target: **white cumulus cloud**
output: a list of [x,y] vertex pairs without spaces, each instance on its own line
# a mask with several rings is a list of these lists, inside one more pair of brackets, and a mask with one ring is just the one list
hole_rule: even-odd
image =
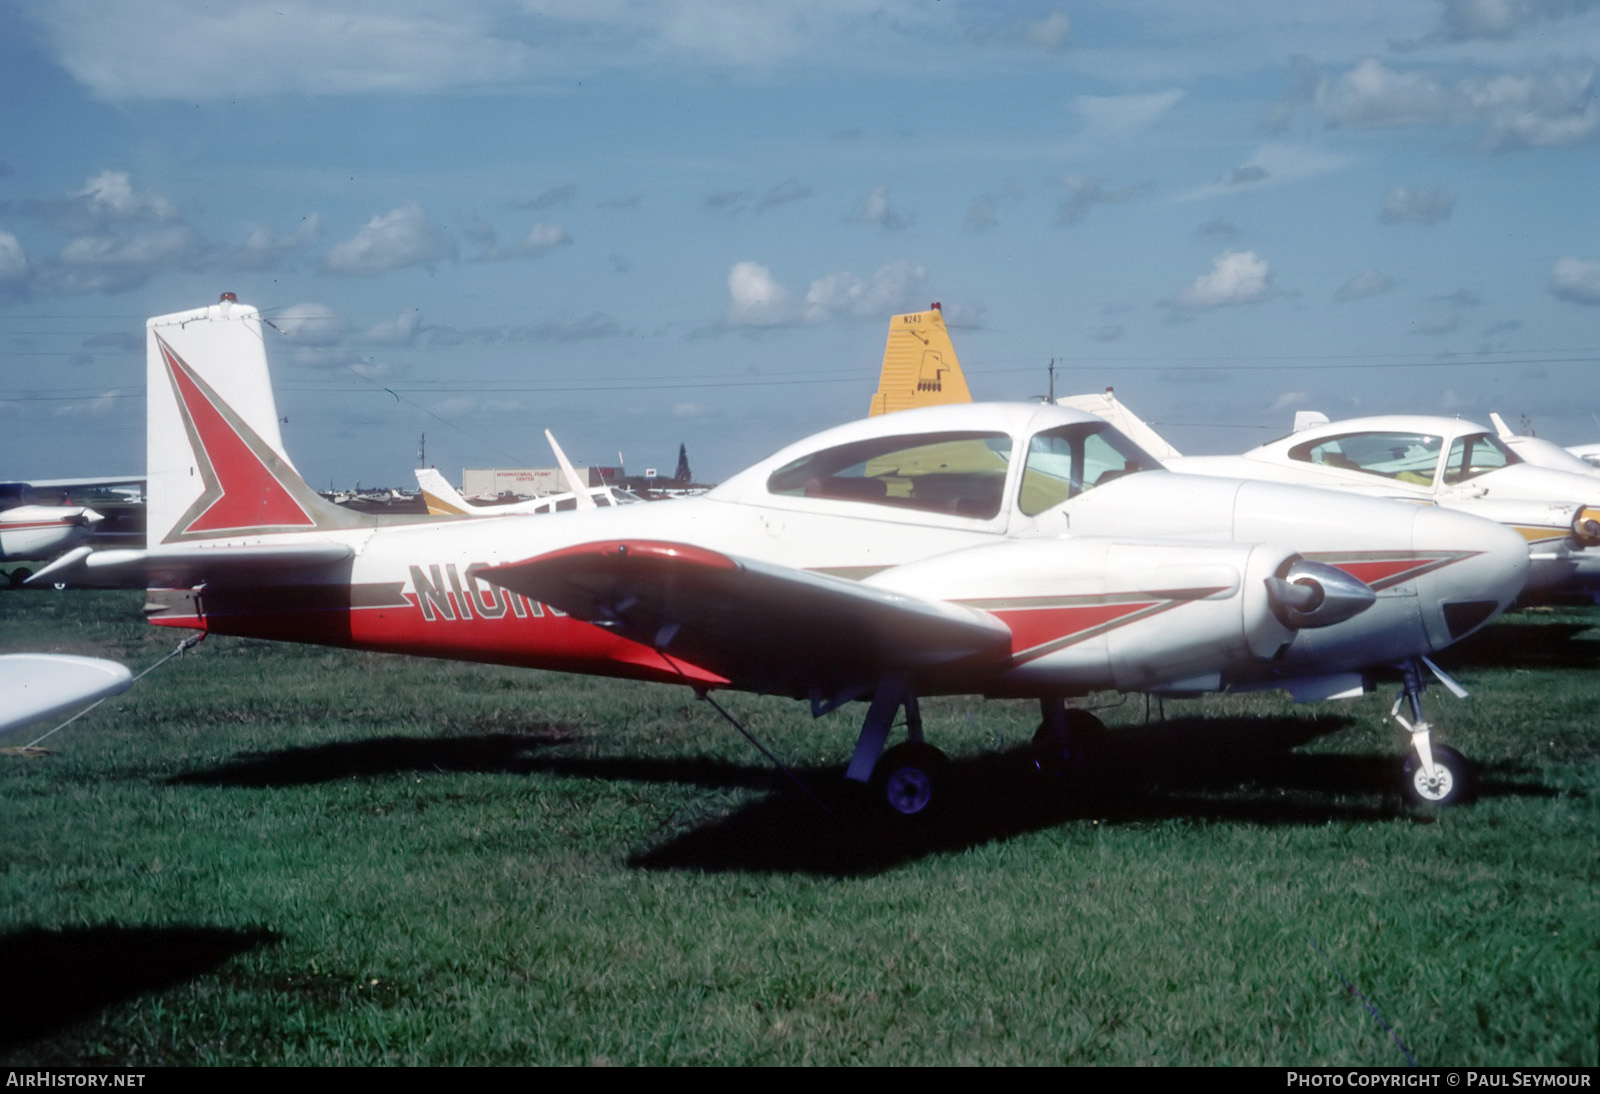
[[481,254],[477,256],[476,261],[498,261],[519,258],[536,258],[558,247],[572,244],[572,238],[564,227],[553,223],[540,222],[535,224],[523,238],[509,247],[503,248],[491,245]]
[[1186,95],[1182,89],[1173,89],[1160,92],[1111,96],[1079,95],[1072,100],[1072,107],[1093,130],[1104,134],[1122,133],[1148,127],[1169,112]]
[[457,254],[456,244],[443,230],[430,222],[420,205],[412,203],[374,217],[350,239],[335,245],[324,258],[323,267],[327,272],[349,276],[374,276],[409,266],[420,265],[429,266],[444,259],[454,259]]
[[803,298],[799,298],[775,278],[768,267],[752,261],[735,262],[728,276],[727,326],[764,327],[803,324],[820,324],[840,319],[875,318],[926,306],[926,269],[903,260],[886,264],[865,279],[849,271],[830,273],[812,281]]
[[0,295],[19,293],[25,286],[29,277],[30,267],[24,250],[19,240],[11,233],[0,230]]
[[269,317],[274,327],[286,338],[302,346],[315,346],[319,347],[335,345],[343,339],[347,328],[346,322],[332,307],[316,302],[306,301],[285,308]]
[[725,319],[730,326],[775,326],[795,321],[797,313],[793,297],[773,276],[767,267],[752,261],[740,261],[733,265],[727,277],[728,300]]
[[1266,299],[1272,294],[1270,267],[1268,262],[1251,251],[1228,251],[1214,258],[1212,271],[1199,277],[1175,294],[1171,303],[1179,309],[1200,310],[1253,303]]
[[910,225],[910,218],[900,213],[889,204],[887,186],[879,186],[861,199],[852,218],[863,223],[875,224],[887,230],[897,230]]
[[1600,305],[1600,261],[1586,260],[1568,256],[1559,259],[1552,268],[1547,284],[1548,291],[1560,298],[1581,304]]
[[813,323],[836,317],[872,318],[912,310],[926,294],[924,287],[926,272],[924,268],[905,261],[898,261],[879,268],[870,278],[862,279],[847,271],[830,274],[813,282],[806,295],[806,318]]
[[1341,285],[1334,293],[1334,300],[1342,302],[1364,299],[1389,292],[1395,287],[1395,281],[1391,276],[1375,269],[1369,269],[1357,274]]

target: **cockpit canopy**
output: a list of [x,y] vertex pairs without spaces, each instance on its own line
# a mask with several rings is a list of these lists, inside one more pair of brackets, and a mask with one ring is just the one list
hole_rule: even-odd
[[897,413],[834,430],[803,443],[804,451],[787,450],[757,468],[767,497],[823,499],[950,515],[988,521],[1000,515],[1010,500],[1022,515],[1033,517],[1087,490],[1134,472],[1162,469],[1159,462],[1103,420],[1065,408],[976,404]]

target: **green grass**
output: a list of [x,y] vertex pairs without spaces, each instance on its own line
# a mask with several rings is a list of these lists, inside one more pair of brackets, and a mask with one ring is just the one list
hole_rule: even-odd
[[[1527,615],[1499,624],[1445,660],[1475,691],[1468,703],[1428,693],[1439,736],[1482,763],[1479,800],[1442,813],[1405,806],[1393,786],[1403,735],[1383,722],[1393,693],[1305,709],[1263,696],[1165,703],[1165,722],[1146,725],[1142,698],[1103,710],[1137,761],[1138,784],[1065,799],[1032,785],[1020,751],[1038,716],[1032,703],[925,702],[928,735],[952,755],[957,806],[925,829],[903,833],[861,814],[840,787],[859,710],[812,722],[801,704],[730,694],[724,702],[802,775],[834,816],[791,789],[736,732],[686,690],[212,637],[51,739],[48,757],[0,756],[0,982],[0,1064],[916,1063],[1404,1064],[1404,1055],[1361,1000],[1370,1000],[1421,1064],[1596,1064],[1600,1023],[1600,816],[1593,793],[1600,753],[1593,726],[1600,639],[1581,616]],[[0,647],[110,655],[140,670],[170,651],[182,635],[139,622],[139,593],[0,594]]]

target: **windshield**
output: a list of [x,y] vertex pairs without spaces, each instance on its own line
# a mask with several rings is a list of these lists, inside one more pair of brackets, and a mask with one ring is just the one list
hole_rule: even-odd
[[1455,484],[1521,461],[1519,457],[1497,438],[1485,433],[1458,437],[1452,444],[1445,471],[1444,480],[1445,484]]
[[1135,472],[1160,469],[1160,463],[1107,423],[1096,421],[1063,426],[1037,434],[1031,439],[1018,497],[1018,507],[1023,514],[1033,516],[1087,490]]
[[772,494],[851,501],[985,519],[993,518],[1000,510],[1012,444],[1010,434],[994,432],[949,432],[875,438],[822,450],[794,461],[770,475],[767,486]]

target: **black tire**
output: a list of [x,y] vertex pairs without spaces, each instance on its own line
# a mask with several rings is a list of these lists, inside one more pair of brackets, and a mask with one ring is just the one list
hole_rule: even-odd
[[32,576],[32,571],[26,567],[17,567],[10,572],[9,580],[12,588],[22,588],[27,579]]
[[1067,709],[1063,725],[1054,727],[1047,721],[1041,723],[1032,739],[1031,754],[1034,768],[1049,781],[1078,784],[1091,777],[1105,764],[1110,748],[1110,734],[1102,722],[1086,710]]
[[1472,765],[1464,756],[1450,746],[1432,745],[1431,752],[1435,773],[1431,780],[1424,775],[1420,761],[1414,753],[1408,755],[1403,766],[1405,796],[1414,803],[1441,808],[1459,804],[1469,798],[1472,785]]
[[892,817],[907,819],[922,819],[934,813],[944,802],[948,789],[944,782],[948,761],[944,754],[931,746],[915,742],[905,742],[884,752],[876,765],[872,783],[874,800]]

